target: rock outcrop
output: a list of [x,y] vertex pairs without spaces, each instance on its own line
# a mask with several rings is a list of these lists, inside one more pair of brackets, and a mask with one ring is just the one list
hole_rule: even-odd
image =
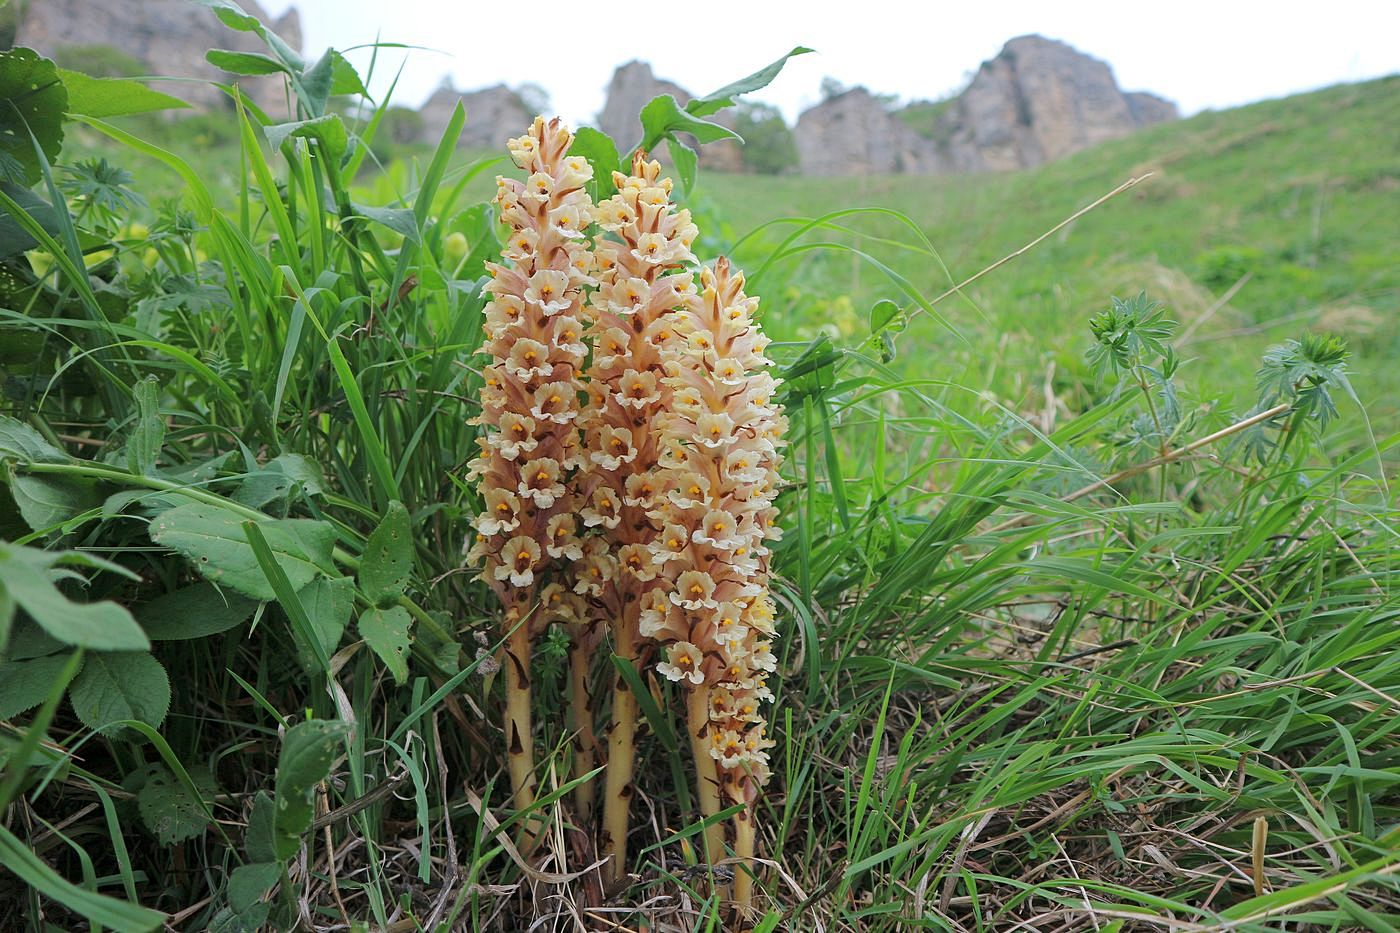
[[826,176],[907,173],[928,174],[940,171],[937,153],[926,141],[865,88],[857,87],[831,97],[801,114],[794,132],[801,174]]
[[424,129],[423,142],[437,143],[459,100],[465,105],[466,121],[457,144],[459,148],[503,150],[507,140],[524,132],[535,116],[518,93],[502,84],[470,92],[458,92],[447,80],[421,107]]
[[[639,116],[641,109],[655,97],[670,94],[682,106],[695,96],[673,82],[656,77],[648,63],[634,60],[616,69],[608,86],[605,106],[597,117],[598,128],[613,138],[619,149],[624,152],[637,144],[643,135]],[[709,170],[737,172],[743,170],[742,152],[738,143],[727,140],[708,144],[699,149],[701,162]],[[732,128],[730,111],[724,111],[706,118]]]
[[1174,104],[1153,95],[1120,91],[1108,65],[1061,42],[1037,36],[1024,36],[1009,41],[994,59],[984,62],[968,87],[959,96],[939,104],[918,103],[897,112],[888,112],[863,88],[841,94],[801,114],[796,133],[803,172],[826,175],[895,172],[927,173],[1003,171],[1040,165],[1154,123],[1178,118]]
[[[205,53],[212,48],[265,53],[266,48],[258,36],[226,28],[209,9],[185,0],[31,0],[22,6],[14,42],[51,56],[65,47],[108,46],[134,58],[153,74],[196,79],[187,83],[161,85],[160,89],[205,110],[232,110],[233,104],[225,94],[203,82],[238,83],[253,101],[273,115],[286,114],[285,93],[280,78],[232,76],[206,62]],[[292,48],[299,49],[302,41],[300,19],[294,9],[273,22],[254,0],[241,0],[243,9],[270,25]]]

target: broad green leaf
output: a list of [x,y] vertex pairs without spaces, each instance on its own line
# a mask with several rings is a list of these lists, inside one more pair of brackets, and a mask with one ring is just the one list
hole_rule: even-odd
[[612,175],[623,168],[615,141],[606,133],[590,127],[582,127],[576,132],[573,143],[570,148],[570,154],[582,156],[587,159],[593,169],[592,196],[595,202],[601,201],[611,196],[616,190]]
[[0,414],[0,460],[11,460],[23,463],[39,462],[46,463],[59,463],[68,462],[71,458],[60,449],[50,444],[38,431],[26,424],[10,417]]
[[345,723],[326,720],[309,720],[291,727],[284,735],[275,778],[275,791],[274,842],[278,859],[286,859],[295,855],[300,845],[301,836],[309,829],[313,815],[315,787],[326,778],[335,760],[344,748],[349,729]]
[[228,883],[228,899],[233,910],[241,914],[261,900],[281,879],[283,867],[279,862],[262,862],[238,866],[231,874]]
[[422,243],[416,215],[413,209],[376,207],[352,203],[352,208],[356,213],[401,235],[408,241],[415,244]]
[[264,127],[264,133],[274,149],[280,148],[287,139],[293,137],[316,140],[332,161],[338,161],[345,152],[348,145],[348,135],[343,122],[338,114],[326,114],[315,118],[297,122],[285,123]]
[[264,790],[258,790],[255,795],[249,816],[244,839],[244,849],[249,859],[254,862],[276,862],[280,861],[275,842],[275,820],[276,804],[272,794]]
[[897,318],[900,313],[900,308],[896,303],[888,299],[881,299],[872,306],[869,317],[870,332],[876,335]]
[[78,603],[68,600],[55,586],[49,575],[49,567],[60,561],[72,562],[73,555],[45,553],[0,542],[0,591],[29,614],[36,624],[48,634],[62,643],[99,650],[118,651],[141,651],[149,648],[149,642],[140,627],[125,608],[113,602]]
[[[307,616],[310,628],[320,644],[323,654],[327,657],[333,654],[339,645],[353,609],[354,595],[353,582],[349,577],[331,578],[320,577],[301,589],[297,596]],[[298,658],[304,669],[310,672],[320,672],[321,666],[315,652],[298,642]]]
[[408,674],[407,655],[411,640],[409,634],[413,619],[404,607],[395,605],[386,609],[370,608],[360,615],[357,625],[359,633],[369,647],[382,659],[397,683],[403,683]]
[[71,655],[60,654],[26,660],[11,660],[0,662],[0,720],[11,719],[44,703]]
[[22,517],[33,530],[43,532],[60,525],[78,515],[99,506],[101,502],[93,482],[82,478],[51,475],[15,475],[10,482],[10,490]]
[[208,827],[207,802],[217,794],[217,786],[214,778],[207,768],[193,767],[187,770],[203,800],[193,798],[189,788],[163,765],[153,765],[146,781],[137,795],[138,808],[143,821],[162,845],[172,845],[199,836]]
[[404,593],[413,570],[414,550],[410,521],[406,508],[399,501],[391,501],[379,525],[369,537],[359,566],[358,577],[360,588],[373,605],[381,607],[389,606]]
[[253,508],[261,508],[270,502],[287,500],[298,487],[308,495],[318,495],[324,493],[324,480],[320,469],[310,460],[299,454],[285,453],[264,464],[259,470],[246,477],[232,496],[235,501]]
[[[152,540],[185,555],[206,579],[232,588],[245,595],[265,601],[274,599],[276,595],[261,568],[242,528],[243,518],[227,509],[202,503],[190,503],[163,513],[149,526]],[[335,539],[334,528],[325,522],[302,519],[283,519],[264,522],[259,525],[279,565],[294,588],[302,588],[320,573],[335,573],[331,555]]]
[[63,142],[63,115],[68,111],[68,94],[53,62],[26,48],[13,48],[0,53],[0,179],[28,187],[42,178],[41,161],[35,147],[36,140],[45,160],[51,163],[57,158]]
[[9,830],[0,824],[0,863],[24,884],[94,924],[109,928],[117,933],[145,933],[162,927],[167,916],[156,911],[112,898],[73,884],[62,877]]
[[671,159],[675,166],[683,191],[687,194],[693,192],[697,172],[698,154],[686,144],[677,139],[672,138],[667,145]]
[[238,31],[260,33],[264,28],[260,20],[244,11],[241,6],[231,0],[194,0],[199,4],[213,11],[220,21],[230,28]]
[[101,118],[174,109],[188,109],[190,104],[171,96],[155,91],[136,81],[116,78],[98,78],[65,69],[57,69],[68,95],[68,113]]
[[201,638],[226,631],[239,625],[249,618],[258,605],[258,601],[207,582],[199,582],[163,595],[135,608],[134,615],[151,641],[187,640]]
[[301,101],[313,115],[320,116],[324,114],[334,81],[335,63],[335,50],[328,50],[318,60],[305,70],[300,79],[300,87],[304,93],[301,97]]
[[328,54],[333,58],[333,81],[331,89],[331,96],[342,96],[355,95],[368,98],[369,93],[358,73],[354,67],[339,51],[331,50]]
[[247,76],[257,76],[273,74],[285,74],[287,70],[286,66],[276,59],[260,53],[242,52],[218,49],[206,51],[205,60],[228,73]]
[[733,131],[719,124],[701,119],[681,109],[672,95],[661,95],[651,100],[641,111],[643,138],[640,148],[650,153],[665,138],[676,133],[686,133],[692,135],[702,144],[725,139],[736,139],[742,142],[742,137]]
[[159,729],[169,708],[171,693],[169,678],[163,666],[148,652],[95,652],[87,657],[83,669],[69,687],[69,695],[75,712],[83,723],[90,728],[108,734],[118,731],[112,724],[124,720],[138,720]]
[[688,102],[685,109],[691,114],[701,117],[709,115],[734,105],[734,98],[766,87],[775,79],[790,58],[812,52],[810,48],[798,46],[779,59],[760,70],[703,97],[693,99]]
[[156,377],[152,375],[136,382],[133,393],[137,408],[136,422],[127,443],[127,454],[128,470],[139,475],[153,475],[165,437],[166,427],[159,410],[160,388]]

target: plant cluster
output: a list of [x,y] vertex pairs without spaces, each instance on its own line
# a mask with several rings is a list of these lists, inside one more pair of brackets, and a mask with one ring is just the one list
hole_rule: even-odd
[[[484,504],[467,557],[480,566],[504,608],[507,752],[516,807],[525,811],[536,802],[530,675],[533,638],[556,622],[571,631],[570,688],[579,816],[593,812],[591,777],[597,752],[590,682],[601,634],[608,634],[621,663],[644,671],[657,656],[656,672],[682,687],[710,863],[725,858],[722,811],[734,814],[734,852],[742,867],[734,892],[741,906],[750,903],[756,798],[770,774],[767,750],[773,746],[759,704],[773,698],[764,681],[777,665],[771,649],[776,614],[767,590],[771,541],[779,536],[774,505],[784,422],[773,401],[776,386],[752,299],[724,256],[694,279],[696,224],[671,201],[672,182],[639,150],[628,174],[613,172],[614,195],[595,205],[586,192],[593,171],[585,158],[568,155],[574,138],[559,122],[540,118],[508,147],[526,180],[499,178],[496,202],[508,231],[504,265],[490,264],[485,332],[480,450],[468,473],[479,482]],[[624,880],[638,706],[630,683],[618,672],[613,689],[602,821],[608,877],[614,888]]]

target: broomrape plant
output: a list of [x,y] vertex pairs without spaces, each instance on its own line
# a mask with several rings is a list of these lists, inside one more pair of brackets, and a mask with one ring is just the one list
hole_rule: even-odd
[[[500,179],[497,202],[510,229],[505,266],[493,266],[484,351],[494,359],[485,372],[482,455],[471,465],[486,504],[470,554],[502,602],[507,643],[505,727],[515,805],[524,810],[534,802],[529,670],[532,637],[554,622],[571,630],[570,697],[575,779],[592,772],[598,753],[591,685],[593,661],[606,634],[617,657],[680,685],[694,759],[708,862],[724,859],[726,834],[718,813],[737,804],[731,848],[741,863],[754,855],[753,804],[769,776],[767,731],[760,704],[772,698],[764,679],[773,669],[774,608],[767,591],[770,541],[779,536],[773,504],[785,420],[771,400],[776,384],[743,279],[722,256],[694,282],[696,224],[671,200],[672,182],[639,150],[628,174],[614,172],[615,195],[592,206],[583,187],[592,176],[586,161],[565,156],[573,137],[557,122],[540,119],[509,150],[529,176],[524,183]],[[639,702],[623,676],[613,677],[601,833],[607,883],[616,888],[626,877],[628,816],[634,770]],[[593,817],[595,790],[583,780],[574,795],[577,816],[586,826]],[[732,893],[742,905],[751,899],[752,877],[740,871]]]
[[469,552],[504,607],[506,717],[509,769],[515,806],[525,810],[533,804],[535,787],[529,673],[532,638],[553,622],[569,618],[559,577],[565,562],[583,557],[577,531],[577,503],[567,474],[581,463],[578,429],[580,374],[586,353],[579,316],[583,286],[591,283],[591,254],[581,232],[591,222],[593,206],[584,187],[593,175],[587,160],[567,155],[573,136],[556,120],[537,119],[526,134],[509,142],[513,161],[529,174],[524,183],[499,177],[496,202],[502,219],[512,230],[504,254],[507,265],[489,264],[491,300],[485,308],[483,353],[493,358],[485,370],[481,415],[473,422],[486,429],[478,441],[482,452],[470,465],[469,477],[478,479],[486,508],[476,520],[476,539]]

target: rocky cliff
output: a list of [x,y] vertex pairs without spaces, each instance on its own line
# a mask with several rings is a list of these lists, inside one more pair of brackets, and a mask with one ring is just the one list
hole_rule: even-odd
[[[138,61],[149,73],[194,79],[188,82],[163,84],[159,89],[207,110],[226,110],[232,107],[231,99],[205,82],[238,83],[257,104],[274,115],[286,113],[282,80],[271,77],[230,76],[206,62],[204,56],[211,47],[248,52],[266,52],[259,37],[226,28],[210,10],[185,0],[18,0],[21,7],[14,41],[48,55],[75,48],[98,46],[111,47]],[[299,17],[294,9],[273,22],[254,0],[240,0],[243,9],[267,23],[293,48],[300,48],[302,39]]]
[[458,92],[448,81],[441,86],[421,107],[424,128],[422,142],[437,143],[459,100],[463,103],[466,111],[466,122],[457,144],[462,148],[503,150],[507,140],[524,132],[534,117],[519,94],[502,84],[470,92]]
[[994,59],[983,63],[967,89],[951,100],[935,104],[920,103],[893,112],[863,89],[850,90],[802,113],[797,125],[799,156],[804,173],[826,175],[902,172],[937,174],[949,172],[1004,171],[1042,164],[1145,126],[1178,117],[1174,104],[1153,95],[1120,91],[1108,65],[1063,43],[1033,35],[1010,40]]
[[939,171],[938,156],[927,142],[866,89],[857,87],[832,97],[804,112],[798,120],[794,133],[801,173],[809,175],[857,175],[907,173],[926,174]]
[[[625,152],[638,143],[643,135],[638,113],[654,97],[670,94],[682,106],[692,99],[693,95],[675,83],[656,77],[648,63],[634,60],[616,69],[609,84],[604,108],[598,116],[598,127],[614,139],[621,151]],[[742,154],[737,143],[729,140],[709,144],[700,149],[700,160],[707,169],[722,171],[742,171]],[[730,112],[726,111],[706,118],[732,128]]]

